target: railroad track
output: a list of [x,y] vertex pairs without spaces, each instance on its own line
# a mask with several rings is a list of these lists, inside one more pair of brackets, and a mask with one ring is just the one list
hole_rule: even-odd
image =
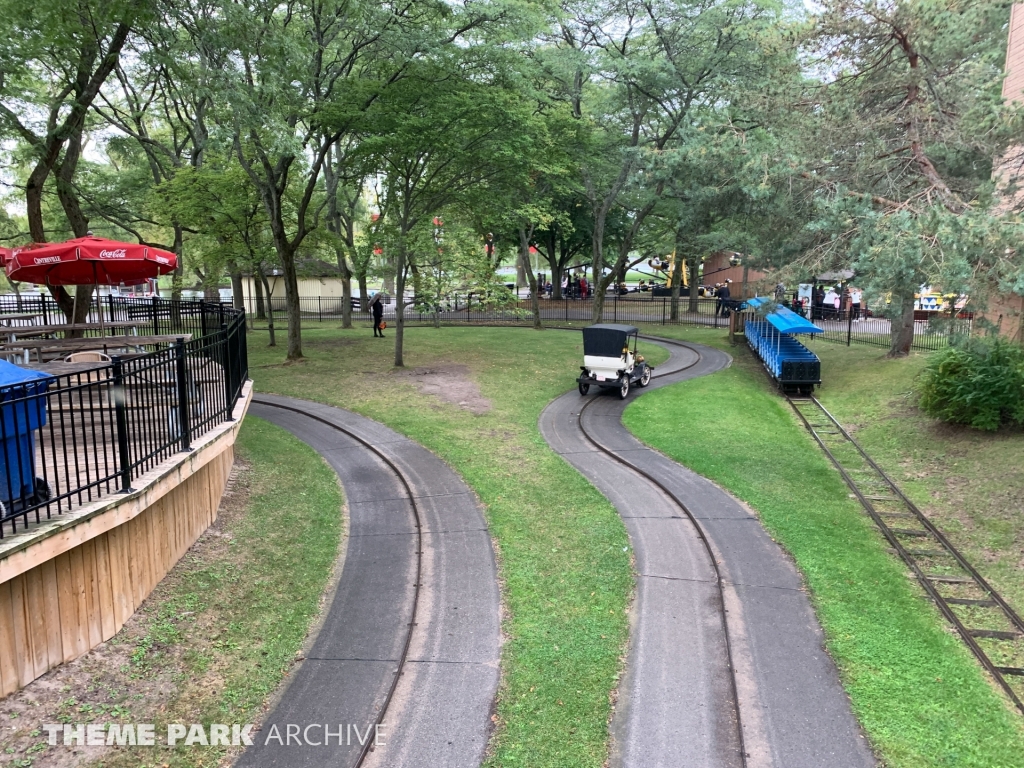
[[944,616],[956,629],[963,640],[1020,711],[1024,715],[1024,621],[1005,600],[910,500],[815,397],[787,396],[787,400],[837,469],[855,496],[881,531],[891,547],[905,562]]
[[[659,489],[672,503],[678,507],[695,528],[714,570],[718,594],[719,619],[722,625],[728,664],[740,756],[743,767],[747,765],[747,752],[745,748],[735,664],[733,660],[732,647],[727,616],[723,581],[718,562],[711,547],[708,536],[699,522],[686,505],[664,484],[650,473],[607,448],[593,437],[586,428],[584,421],[584,412],[603,395],[599,394],[587,400],[577,415],[577,421],[580,432],[588,442],[598,450],[643,478],[650,484]],[[647,336],[639,336],[643,339],[663,344],[669,344],[687,349],[696,354],[696,360],[684,366],[652,374],[652,379],[677,374],[700,363],[701,356],[698,350],[687,344],[673,340]]]
[[[326,419],[321,418],[299,409],[254,397],[252,402],[265,406],[290,411],[326,425],[332,429],[342,433],[360,443],[387,465],[402,484],[414,515],[417,540],[416,549],[416,575],[413,592],[412,608],[405,638],[392,681],[375,722],[377,726],[383,724],[399,682],[403,674],[414,631],[419,619],[420,591],[422,583],[423,563],[423,537],[420,510],[407,477],[387,455],[356,433]],[[373,748],[373,739],[367,739],[351,768],[360,768]]]

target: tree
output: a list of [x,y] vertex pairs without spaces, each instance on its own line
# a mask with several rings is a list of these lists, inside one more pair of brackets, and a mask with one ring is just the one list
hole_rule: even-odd
[[[759,77],[766,57],[759,44],[759,34],[778,21],[778,8],[771,2],[734,3],[721,0],[693,0],[686,2],[647,0],[611,0],[581,7],[563,21],[558,38],[559,55],[551,57],[550,72],[580,120],[587,120],[592,128],[584,142],[580,163],[583,186],[592,211],[592,276],[595,322],[602,318],[604,296],[609,285],[628,268],[631,255],[648,217],[653,213],[666,186],[661,160],[687,126],[697,126],[702,111],[728,104],[739,80]],[[613,256],[607,253],[606,227],[609,215],[617,207],[624,212],[627,224]]]
[[435,256],[423,244],[431,241],[422,234],[433,228],[433,220],[466,198],[485,193],[491,179],[501,174],[503,162],[529,155],[528,138],[518,129],[526,115],[517,93],[494,84],[465,77],[462,67],[476,61],[472,57],[444,62],[444,67],[430,63],[417,64],[375,104],[361,148],[379,170],[381,180],[380,215],[377,224],[385,253],[393,258],[396,287],[395,366],[404,366],[404,328],[405,288],[408,277]]
[[828,0],[810,28],[807,47],[816,54],[821,77],[808,85],[801,101],[806,115],[805,165],[801,175],[817,192],[818,215],[811,228],[821,237],[810,263],[849,264],[877,295],[891,294],[889,312],[893,326],[890,356],[907,355],[913,338],[914,295],[923,284],[938,282],[946,292],[968,291],[981,277],[1019,270],[1010,242],[1019,239],[1017,222],[993,209],[993,164],[1019,136],[1012,109],[1003,105],[1000,93],[1008,16],[1007,3],[996,0],[965,2],[938,0]]
[[[47,242],[43,213],[45,188],[54,176],[54,190],[72,232],[77,238],[86,235],[89,225],[74,188],[74,178],[81,158],[88,111],[117,63],[134,25],[140,22],[147,5],[139,0],[84,0],[75,3],[4,0],[0,12],[6,27],[0,43],[0,130],[29,147],[34,165],[24,184],[30,237],[36,242]],[[82,322],[87,315],[93,286],[79,286],[74,301],[63,287],[49,288],[70,322]]]

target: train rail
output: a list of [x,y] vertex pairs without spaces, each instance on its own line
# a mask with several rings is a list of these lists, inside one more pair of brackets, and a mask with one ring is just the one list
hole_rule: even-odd
[[[645,479],[648,483],[656,487],[667,498],[678,507],[695,528],[715,572],[718,595],[719,618],[722,624],[729,670],[741,763],[745,768],[747,764],[747,751],[745,747],[741,713],[739,703],[739,694],[726,609],[726,602],[721,571],[708,537],[702,526],[684,502],[677,497],[667,486],[647,471],[605,447],[588,432],[584,423],[584,413],[597,399],[598,395],[586,401],[576,417],[580,432],[589,443],[596,449]],[[658,337],[640,336],[644,340],[681,347],[689,350],[696,355],[696,360],[684,366],[664,371],[655,370],[652,379],[677,374],[700,363],[701,356],[699,351],[686,343]]]
[[[416,576],[413,588],[412,608],[407,628],[406,636],[390,686],[375,721],[376,726],[383,724],[399,682],[403,674],[414,631],[419,619],[420,591],[423,579],[423,544],[422,521],[419,507],[408,478],[388,456],[356,433],[326,419],[321,418],[299,409],[254,397],[253,402],[265,406],[290,411],[326,425],[334,430],[342,433],[358,442],[370,451],[388,466],[401,483],[409,501],[414,517],[417,540],[416,547]],[[351,768],[361,768],[369,754],[373,749],[373,739],[367,739]]]
[[1024,707],[1024,621],[1003,598],[869,456],[851,435],[815,397],[789,396],[788,401],[893,549],[907,565],[943,615],[956,629],[962,639],[1023,715]]

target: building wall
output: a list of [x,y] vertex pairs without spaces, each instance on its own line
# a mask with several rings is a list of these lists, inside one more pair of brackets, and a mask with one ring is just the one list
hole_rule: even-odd
[[235,411],[236,420],[211,434],[192,453],[180,455],[171,466],[164,465],[142,481],[135,493],[91,505],[64,519],[56,518],[40,528],[5,542],[0,555],[0,697],[12,693],[58,665],[80,657],[118,632],[172,567],[215,519],[233,461],[234,441],[251,393],[251,383]]
[[[321,278],[298,278],[298,292],[300,297],[308,297],[339,298],[343,296],[343,281],[339,278],[329,277]],[[285,291],[284,276],[267,277],[276,304],[284,301]],[[256,295],[253,278],[249,277],[242,277],[242,289],[247,308],[255,308],[255,299]]]
[[[1020,102],[1024,100],[1024,4],[1016,3],[1011,8],[1006,60],[1006,76],[1004,80],[1002,94],[1005,100]],[[1015,294],[1001,294],[991,297],[987,309],[978,314],[998,326],[1000,335],[1024,344],[1024,328],[1021,317],[1024,306],[1024,298]],[[996,173],[1008,173],[1008,165]],[[1010,154],[1019,154],[1019,150]]]

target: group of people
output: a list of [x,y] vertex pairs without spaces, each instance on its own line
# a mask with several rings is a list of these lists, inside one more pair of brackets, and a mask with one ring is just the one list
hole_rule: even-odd
[[861,289],[855,286],[847,286],[837,285],[828,287],[816,286],[812,292],[811,299],[812,319],[835,320],[843,318],[844,310],[848,309],[851,322],[863,322],[863,293]]
[[[572,275],[566,273],[562,275],[561,284],[561,294],[563,298],[580,299],[586,299],[590,294],[590,285],[584,273],[579,273]],[[544,286],[544,291],[549,300],[553,295],[553,286],[549,279]]]

